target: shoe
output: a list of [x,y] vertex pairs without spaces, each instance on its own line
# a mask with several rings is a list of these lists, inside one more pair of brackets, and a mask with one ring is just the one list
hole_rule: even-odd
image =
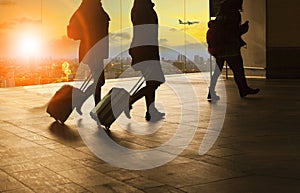
[[255,89],[253,89],[249,87],[245,89],[242,89],[240,92],[240,96],[243,97],[248,96],[246,95],[252,94],[250,95],[256,94],[261,90],[257,88]]
[[75,105],[74,107],[76,111],[79,115],[82,115],[83,114],[81,110],[83,103],[84,102],[80,102],[76,104]]
[[82,93],[79,93],[75,94],[71,97],[75,97],[71,100],[73,100],[72,103],[73,106],[76,111],[79,115],[83,115],[83,113],[81,109],[83,105],[83,104],[85,101],[84,95]]
[[147,121],[151,121],[149,120],[153,121],[157,121],[162,119],[163,117],[164,119],[165,113],[160,112],[155,108],[150,110],[148,111],[150,112],[146,112],[145,119]]
[[90,117],[97,122],[99,121],[97,115],[95,114],[91,111],[90,113]]
[[145,119],[146,121],[150,121],[151,120],[151,116],[149,112],[146,112]]
[[209,91],[207,98],[208,101],[216,101],[220,100],[220,98],[218,95],[217,96],[215,91]]
[[82,115],[83,114],[81,110],[81,107],[75,107],[76,111],[79,115]]
[[124,112],[125,116],[129,119],[131,119],[130,110],[133,108],[132,105],[129,105],[128,109],[125,109]]

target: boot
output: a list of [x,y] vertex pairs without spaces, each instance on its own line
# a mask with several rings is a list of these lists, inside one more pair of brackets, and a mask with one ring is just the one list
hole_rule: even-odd
[[131,104],[128,106],[129,107],[125,109],[124,112],[125,116],[129,119],[131,119],[130,110],[133,108]]
[[216,92],[214,91],[209,90],[209,92],[207,98],[208,101],[216,101],[220,100],[220,98],[217,94],[216,96]]
[[165,113],[160,112],[154,107],[148,109],[150,110],[146,112],[145,119],[148,121],[157,121],[163,119],[163,118],[165,115]]

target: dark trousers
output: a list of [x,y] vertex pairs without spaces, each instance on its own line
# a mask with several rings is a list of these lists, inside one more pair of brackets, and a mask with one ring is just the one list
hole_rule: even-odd
[[94,96],[95,106],[100,102],[101,98],[101,92],[102,82],[102,80],[100,85],[98,80],[98,82],[95,82],[88,86],[86,90],[81,94],[79,98],[78,98],[74,101],[73,102],[74,107],[75,107],[80,111],[83,104],[92,94]]
[[104,72],[100,72],[100,76],[99,78],[99,74],[94,74],[96,73],[92,71],[92,75],[94,80],[93,84],[92,84],[88,87],[84,93],[84,96],[82,100],[85,101],[88,97],[92,95],[94,96],[95,106],[100,102],[101,98],[101,88],[104,84]]
[[162,82],[154,81],[146,81],[146,86],[137,91],[137,92],[130,97],[130,105],[131,105],[141,98],[145,96],[146,105],[147,109],[147,112],[149,112],[150,105],[155,102],[155,94],[156,90],[159,86],[161,83]]
[[[80,102],[81,102],[81,104],[77,106],[81,106],[92,94],[94,96],[95,104],[96,105],[100,102],[101,98],[101,88],[104,84],[105,82],[104,69],[104,64],[103,62],[104,58],[97,58],[95,61],[95,58],[87,57],[85,63],[87,63],[90,69],[94,82],[88,87],[84,93]],[[88,52],[89,54],[90,49],[86,49],[86,46],[81,42],[79,49],[79,62],[83,62],[82,61]]]
[[234,79],[238,87],[239,91],[248,88],[247,81],[246,81],[244,69],[243,64],[243,60],[241,55],[235,55],[237,56],[221,57],[216,57],[216,68],[213,74],[211,79],[210,90],[214,91],[216,86],[217,80],[220,75],[224,65],[225,61],[226,61],[231,70],[233,71]]
[[101,98],[101,91],[102,83],[99,83],[99,80],[98,82],[94,82],[93,84],[88,87],[84,93],[84,97],[82,98],[82,102],[84,102],[87,98],[93,94],[95,103],[95,106],[100,102]]

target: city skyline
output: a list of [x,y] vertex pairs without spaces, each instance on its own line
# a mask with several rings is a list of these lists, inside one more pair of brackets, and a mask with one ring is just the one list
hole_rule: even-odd
[[[84,79],[89,72],[89,68],[83,64],[79,64],[77,58],[69,59],[57,59],[53,58],[41,59],[36,59],[32,58],[25,61],[23,60],[5,58],[7,59],[0,58],[0,88],[5,87],[23,86],[32,85],[46,84],[60,82],[74,81],[74,79]],[[199,55],[194,55],[192,59],[187,58],[179,52],[175,59],[172,59],[161,57],[162,68],[165,74],[191,73],[196,72],[207,72],[209,69],[210,58],[205,58]],[[114,58],[109,58],[105,60],[105,75],[107,79],[116,78],[123,76],[129,77],[136,76],[136,72],[129,70],[131,65],[131,56],[120,55]]]

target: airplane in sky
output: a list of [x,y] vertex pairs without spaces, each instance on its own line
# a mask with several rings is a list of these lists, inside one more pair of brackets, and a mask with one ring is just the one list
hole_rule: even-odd
[[185,24],[190,25],[197,24],[200,22],[198,21],[189,21],[183,22],[182,20],[178,19],[179,23],[180,24],[187,25]]

